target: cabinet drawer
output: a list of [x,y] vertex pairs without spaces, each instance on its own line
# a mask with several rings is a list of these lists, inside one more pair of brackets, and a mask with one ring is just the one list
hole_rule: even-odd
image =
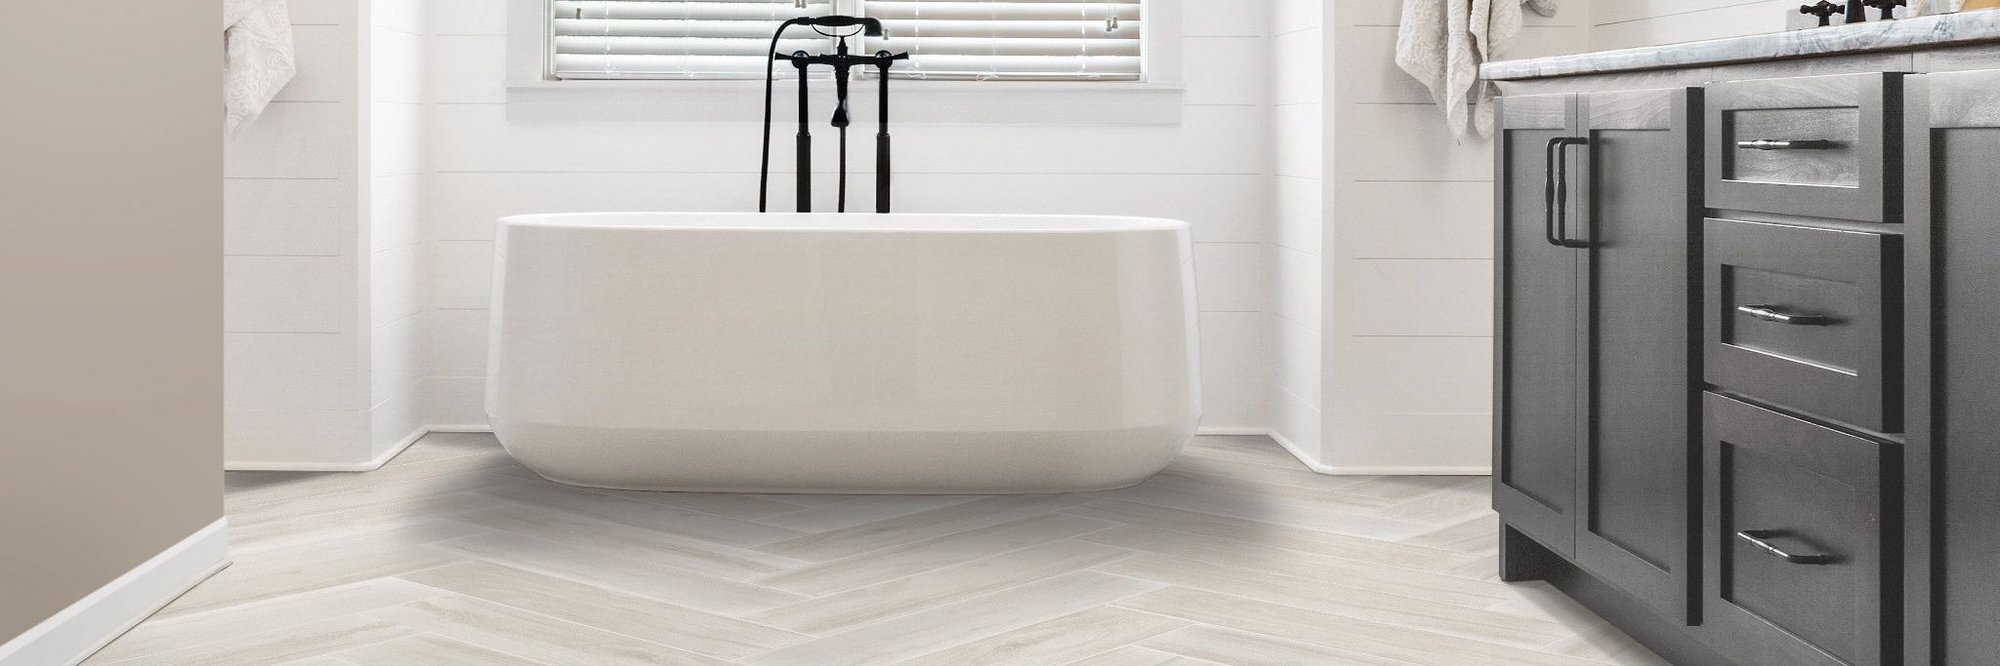
[[1883,584],[1896,576],[1896,492],[1885,492],[1882,481],[1900,477],[1899,451],[1892,447],[1713,394],[1705,395],[1705,534],[1704,628],[1716,645],[1729,645],[1742,664],[1875,664],[1896,657],[1896,587]]
[[1765,223],[1711,219],[1706,221],[1706,378],[1710,384],[1835,420],[1882,432],[1900,431],[1900,388],[1896,380],[1900,366],[1900,236]]
[[1890,190],[1895,179],[1889,166],[1900,160],[1899,74],[1871,73],[1718,83],[1708,88],[1710,143],[1706,164],[1707,207],[1713,208],[1880,222],[1895,221],[1888,208],[1898,201]]

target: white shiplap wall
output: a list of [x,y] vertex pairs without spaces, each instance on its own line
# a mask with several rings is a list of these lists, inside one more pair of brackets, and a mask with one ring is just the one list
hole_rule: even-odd
[[1593,0],[1591,15],[1590,45],[1593,50],[1633,48],[1781,31],[1786,28],[1789,17],[1798,16],[1799,0]]
[[355,359],[365,340],[359,297],[360,188],[361,24],[365,15],[352,0],[293,0],[292,18],[300,73],[259,118],[225,143],[225,462],[235,467],[366,459],[368,446],[366,374]]
[[418,429],[422,334],[421,233],[421,12],[405,0],[291,0],[299,74],[262,116],[225,143],[225,464],[242,469],[343,469],[365,467]]
[[[1177,125],[998,124],[911,122],[896,127],[898,212],[1097,213],[1168,216],[1193,221],[1200,292],[1207,427],[1261,429],[1266,425],[1270,359],[1265,275],[1269,180],[1267,2],[1185,1],[1184,52],[1204,59],[1186,66],[1186,90]],[[510,213],[613,210],[754,211],[759,126],[754,116],[721,122],[570,118],[510,119],[505,81],[507,0],[437,0],[431,3],[429,156],[434,330],[425,409],[433,425],[483,426],[481,393],[494,218]],[[869,208],[870,142],[864,132],[855,140],[855,207]],[[774,173],[774,202],[790,206],[790,173]],[[817,184],[818,210],[831,210],[832,177],[825,173]],[[832,131],[820,127],[817,154],[832,166]],[[898,90],[912,96],[923,82],[906,82]],[[790,165],[789,152],[779,150],[773,164]],[[788,124],[778,130],[781,149],[792,130]]]
[[[1320,322],[1320,380],[1321,440],[1307,451],[1321,469],[1343,473],[1483,473],[1490,465],[1492,163],[1490,141],[1474,138],[1454,141],[1426,90],[1393,64],[1401,4],[1396,0],[1345,0],[1327,5],[1322,117],[1329,132],[1323,150]],[[1529,14],[1527,27],[1502,57],[1528,57],[1585,51],[1589,3],[1569,0],[1554,19]],[[1284,363],[1311,353],[1282,347]]]
[[1310,463],[1317,463],[1322,439],[1322,352],[1324,312],[1322,302],[1323,244],[1326,226],[1324,168],[1329,149],[1325,127],[1325,79],[1329,74],[1322,21],[1327,13],[1319,0],[1276,0],[1272,14],[1272,109],[1269,119],[1274,146],[1272,196],[1275,207],[1269,239],[1272,347],[1274,356],[1273,386],[1268,389],[1273,436]]
[[368,190],[365,195],[369,243],[365,246],[369,274],[368,355],[371,459],[388,453],[427,424],[422,409],[423,357],[429,331],[429,317],[424,224],[424,193],[427,186],[424,163],[426,13],[421,3],[410,0],[371,0],[373,10],[367,57],[371,96],[367,132],[370,149]]

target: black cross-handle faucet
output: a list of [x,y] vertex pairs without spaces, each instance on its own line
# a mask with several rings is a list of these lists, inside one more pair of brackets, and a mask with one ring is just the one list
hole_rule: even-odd
[[1897,7],[1908,5],[1908,0],[1863,0],[1865,5],[1876,8],[1880,10],[1879,20],[1890,20],[1895,18],[1894,14]]
[[1818,17],[1818,27],[1827,27],[1831,25],[1831,16],[1840,10],[1840,6],[1833,3],[1829,0],[1820,0],[1816,4],[1802,5],[1799,10],[1801,14]]

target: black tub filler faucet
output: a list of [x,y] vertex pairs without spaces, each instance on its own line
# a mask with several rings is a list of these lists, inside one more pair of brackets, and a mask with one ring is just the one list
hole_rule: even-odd
[[[877,38],[884,34],[882,23],[874,18],[834,15],[790,19],[781,24],[772,39],[767,67],[762,153],[759,186],[759,212],[768,212],[771,139],[776,61],[789,61],[799,72],[799,128],[797,136],[797,211],[811,212],[811,142],[809,110],[809,69],[814,66],[830,66],[834,70],[837,101],[831,124],[839,131],[839,212],[846,212],[847,176],[847,129],[851,124],[848,84],[854,67],[877,67],[879,96],[876,178],[876,213],[891,212],[891,142],[889,130],[889,72],[895,61],[909,59],[909,53],[893,54],[885,50],[869,55],[850,54],[846,39],[858,34]],[[776,53],[776,47],[787,30],[799,26],[809,26],[824,35],[839,38],[836,53],[815,55],[801,51],[789,54]],[[858,28],[857,32],[841,34],[825,32],[821,28]]]

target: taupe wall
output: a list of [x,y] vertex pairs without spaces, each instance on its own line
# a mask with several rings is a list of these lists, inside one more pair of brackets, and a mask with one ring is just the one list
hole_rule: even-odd
[[170,2],[9,2],[0,35],[0,177],[0,642],[7,641],[221,516],[221,214],[220,4],[214,0]]

